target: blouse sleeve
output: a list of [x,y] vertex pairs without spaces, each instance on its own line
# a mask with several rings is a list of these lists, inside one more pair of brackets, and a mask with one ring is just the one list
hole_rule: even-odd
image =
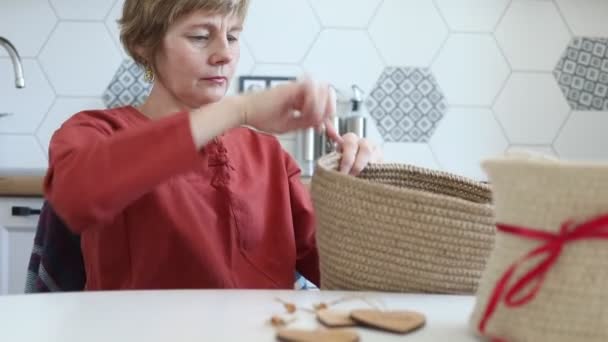
[[162,182],[174,175],[194,167],[198,155],[189,127],[189,117],[185,112],[147,123],[129,130],[114,131],[110,123],[94,113],[80,113],[64,124],[53,136],[50,146],[49,167],[45,180],[45,195],[57,212],[76,234],[113,219],[130,204]]

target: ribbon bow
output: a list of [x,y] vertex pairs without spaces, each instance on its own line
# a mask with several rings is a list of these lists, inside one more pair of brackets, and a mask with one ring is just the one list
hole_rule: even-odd
[[[486,326],[504,295],[504,302],[507,307],[517,307],[522,306],[534,299],[541,287],[549,270],[554,266],[566,245],[575,241],[591,239],[608,239],[608,215],[604,215],[583,223],[576,225],[570,220],[563,223],[558,233],[547,232],[503,224],[497,224],[498,231],[518,236],[523,238],[543,241],[543,244],[519,259],[510,266],[500,279],[493,291],[478,328],[481,333],[485,332]],[[525,262],[540,255],[544,255],[541,261],[509,288],[510,279],[519,266]],[[534,283],[532,290],[526,295],[523,291]],[[499,338],[493,341],[501,341]]]

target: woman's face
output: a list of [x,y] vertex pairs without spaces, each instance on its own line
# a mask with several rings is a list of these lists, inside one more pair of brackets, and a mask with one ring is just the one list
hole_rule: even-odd
[[240,55],[239,37],[242,29],[242,20],[232,15],[209,14],[201,11],[197,11],[185,16],[170,26],[164,38],[155,60],[156,82],[155,86],[163,87],[182,105],[191,108],[197,108],[209,103],[218,101],[225,95],[235,71]]

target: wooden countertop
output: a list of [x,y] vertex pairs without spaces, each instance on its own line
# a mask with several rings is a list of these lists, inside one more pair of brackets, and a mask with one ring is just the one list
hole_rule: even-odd
[[[0,196],[43,196],[43,176],[0,176]],[[311,177],[302,177],[302,181],[307,188],[310,187]]]
[[43,176],[0,176],[0,196],[43,196]]

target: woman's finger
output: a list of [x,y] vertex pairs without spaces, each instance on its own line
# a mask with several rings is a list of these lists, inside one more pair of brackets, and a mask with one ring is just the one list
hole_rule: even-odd
[[348,133],[342,137],[343,141],[341,146],[342,158],[340,164],[340,172],[345,173],[350,173],[351,170],[355,161],[359,146],[358,143],[359,138],[353,133]]
[[337,129],[338,128],[334,126],[332,118],[337,114],[337,99],[336,94],[334,88],[328,85],[328,98],[324,117],[324,121],[326,129],[326,133],[329,139],[339,145],[343,144],[343,139],[339,134]]
[[315,98],[315,110],[314,114],[316,119],[318,119],[322,124],[324,120],[328,115],[327,113],[328,109],[328,105],[330,101],[330,96],[331,96],[329,91],[330,87],[327,83],[319,83],[316,89]]
[[373,155],[373,148],[368,140],[364,139],[360,139],[358,143],[358,149],[356,157],[352,167],[349,173],[355,176],[359,174],[369,163],[372,159]]
[[302,115],[299,119],[307,123],[307,126],[316,126],[319,122],[315,115],[315,111],[317,111],[317,98],[316,94],[317,90],[317,86],[313,80],[309,78],[305,78],[302,82],[300,90],[301,94],[301,108],[294,108],[300,111]]
[[324,114],[324,118],[328,119],[333,117],[336,115],[337,107],[337,97],[334,88],[327,84],[327,98],[325,110]]
[[[319,104],[320,100],[319,87],[312,79],[305,77],[298,82],[297,94],[293,103],[293,108],[290,108],[288,127],[294,129],[301,129],[311,127],[317,127],[322,121],[322,112],[324,109]],[[300,114],[296,116],[293,115],[296,111]],[[324,96],[320,101],[326,101]]]
[[339,134],[331,119],[327,118],[326,118],[324,123],[325,125],[325,132],[328,138],[332,141],[336,143],[340,146],[342,145],[344,141],[342,137]]

